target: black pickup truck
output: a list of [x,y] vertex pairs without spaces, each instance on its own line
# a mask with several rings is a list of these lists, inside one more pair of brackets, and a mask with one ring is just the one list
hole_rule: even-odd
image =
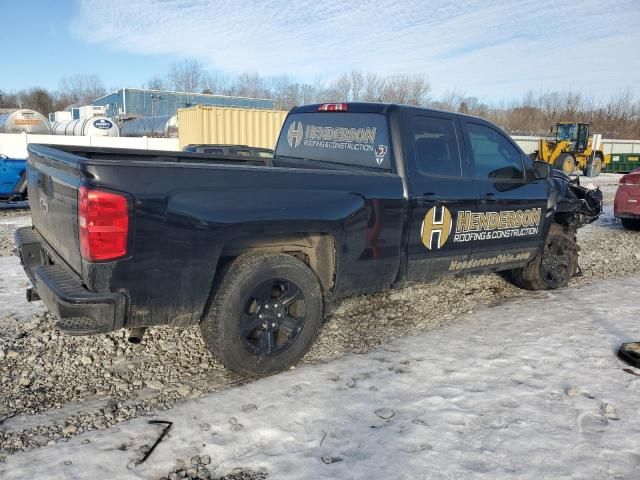
[[33,286],[27,292],[28,299],[41,299],[59,318],[58,327],[71,335],[97,334],[123,328],[133,329],[132,340],[139,339],[145,327],[164,324],[183,326],[199,324],[210,351],[230,369],[248,375],[264,375],[286,368],[305,354],[332,304],[338,298],[368,293],[449,274],[501,271],[514,283],[529,290],[564,287],[577,270],[576,228],[595,220],[602,211],[602,192],[587,189],[541,162],[533,162],[500,128],[479,118],[401,105],[339,103],[295,107],[285,121],[271,164],[242,157],[220,157],[180,152],[156,152],[30,144],[27,179],[33,226],[16,231],[17,250]]

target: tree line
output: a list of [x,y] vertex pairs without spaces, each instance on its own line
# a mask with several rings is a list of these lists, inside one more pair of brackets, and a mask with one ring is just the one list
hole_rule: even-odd
[[[578,92],[524,92],[521,97],[508,102],[487,102],[458,90],[450,91],[435,99],[427,75],[395,75],[385,76],[370,72],[353,71],[329,80],[319,77],[310,82],[299,82],[287,75],[267,77],[251,72],[234,75],[211,74],[197,61],[187,60],[172,65],[166,74],[149,79],[141,88],[181,91],[272,99],[277,110],[288,110],[294,106],[310,103],[349,101],[386,102],[425,106],[483,117],[499,125],[511,134],[532,135],[545,135],[551,126],[560,121],[578,121],[591,123],[593,132],[602,133],[607,138],[640,138],[640,100],[629,90],[618,92],[607,98],[594,98]],[[66,108],[70,105],[85,105],[107,92],[99,75],[75,75],[62,78],[56,92],[37,87],[13,92],[0,92],[0,108],[32,108],[45,114]]]
[[28,108],[33,109],[45,115],[55,111],[60,111],[72,105],[88,105],[95,99],[107,93],[102,81],[98,75],[87,75],[78,74],[60,78],[58,90],[53,91],[40,87],[33,87],[11,92],[0,90],[0,108],[6,109],[15,108]]

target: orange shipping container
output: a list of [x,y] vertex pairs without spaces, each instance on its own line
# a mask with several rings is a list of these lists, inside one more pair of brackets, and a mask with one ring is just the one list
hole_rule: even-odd
[[180,148],[190,144],[235,144],[274,149],[281,128],[288,112],[284,111],[237,108],[198,105],[190,108],[178,109],[178,127]]

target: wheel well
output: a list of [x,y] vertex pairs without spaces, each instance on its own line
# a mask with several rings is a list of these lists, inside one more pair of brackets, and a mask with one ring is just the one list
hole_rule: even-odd
[[234,240],[223,248],[218,267],[225,265],[232,259],[249,252],[277,252],[290,254],[304,262],[316,273],[325,292],[329,291],[333,287],[335,274],[335,239],[329,234],[316,233],[318,234],[295,234],[277,235],[264,238],[243,238]]

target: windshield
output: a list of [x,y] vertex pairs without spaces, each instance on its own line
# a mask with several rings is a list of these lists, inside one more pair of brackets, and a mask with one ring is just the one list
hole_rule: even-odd
[[282,129],[275,153],[276,157],[280,156],[372,168],[389,171],[391,166],[387,124],[385,115],[368,113],[322,112],[290,114]]
[[557,140],[560,141],[565,140],[574,141],[577,137],[577,124],[558,124],[557,131]]

